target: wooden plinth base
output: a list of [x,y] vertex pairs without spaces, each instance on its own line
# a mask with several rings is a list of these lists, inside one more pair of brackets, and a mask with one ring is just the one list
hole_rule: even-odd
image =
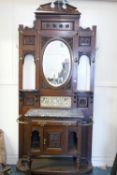
[[92,170],[92,165],[90,164],[91,165],[86,164],[82,164],[80,167],[80,169],[77,168],[76,160],[75,159],[67,158],[48,158],[44,159],[46,158],[42,158],[40,159],[36,159],[32,160],[31,169],[30,168],[28,172],[25,173],[28,174],[29,171],[29,173],[29,175],[31,174],[34,175],[81,175],[79,174],[84,175],[88,173]]

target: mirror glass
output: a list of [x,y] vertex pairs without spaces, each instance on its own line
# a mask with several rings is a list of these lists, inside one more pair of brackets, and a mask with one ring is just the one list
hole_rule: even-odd
[[78,84],[77,90],[82,91],[90,91],[90,65],[88,56],[84,55],[83,54],[80,58],[79,64],[78,67],[78,79],[77,83],[78,81],[77,86]]
[[30,90],[35,89],[35,64],[33,55],[29,54],[27,55],[26,55],[24,59],[23,70],[23,89],[26,90]]
[[58,40],[53,40],[55,41],[51,41],[46,47],[44,51],[43,58],[43,72],[45,77],[47,81],[51,86],[58,87],[64,84],[68,79],[70,74],[71,66],[71,58],[70,51],[67,45],[62,41]]

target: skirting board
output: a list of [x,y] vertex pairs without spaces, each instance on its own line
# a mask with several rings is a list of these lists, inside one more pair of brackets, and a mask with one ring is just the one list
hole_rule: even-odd
[[10,165],[15,165],[17,163],[18,159],[18,155],[7,155],[7,158],[6,163]]
[[113,165],[113,161],[114,161],[113,157],[102,157],[98,156],[100,157],[97,156],[96,157],[92,157],[92,162],[93,166],[97,167],[95,166],[100,167],[98,166],[107,167],[111,167]]

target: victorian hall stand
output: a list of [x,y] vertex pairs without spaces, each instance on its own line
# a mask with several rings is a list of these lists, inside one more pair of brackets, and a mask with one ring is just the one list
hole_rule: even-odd
[[[19,159],[17,165],[17,169],[26,173],[27,174],[47,174],[45,175],[60,174],[86,174],[92,170],[91,156],[92,144],[93,99],[94,91],[94,76],[95,54],[96,25],[91,28],[93,29],[88,28],[84,29],[79,26],[80,12],[74,7],[68,4],[63,8],[62,1],[57,1],[53,4],[49,3],[40,6],[35,13],[36,18],[34,22],[34,26],[31,28],[20,25],[19,28],[19,111],[20,117],[18,118],[19,126]],[[82,66],[84,62],[83,60],[84,56],[88,60],[83,68]],[[85,74],[83,75],[89,78],[84,78],[82,73],[85,68]],[[83,77],[87,83],[81,83],[84,82]],[[25,71],[27,65],[28,69]],[[32,63],[32,69],[30,66]],[[30,85],[30,80],[32,84]]]

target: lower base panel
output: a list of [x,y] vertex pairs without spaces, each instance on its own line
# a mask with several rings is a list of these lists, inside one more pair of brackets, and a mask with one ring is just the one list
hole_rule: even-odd
[[83,163],[81,164],[79,170],[77,167],[76,160],[72,158],[47,158],[43,158],[39,159],[33,159],[31,163],[31,167],[30,169],[28,165],[27,167],[27,164],[25,160],[22,161],[24,163],[21,163],[21,160],[17,163],[17,169],[24,172],[28,175],[28,174],[39,175],[81,175],[79,174],[84,175],[88,173],[92,170],[92,165],[90,164]]

